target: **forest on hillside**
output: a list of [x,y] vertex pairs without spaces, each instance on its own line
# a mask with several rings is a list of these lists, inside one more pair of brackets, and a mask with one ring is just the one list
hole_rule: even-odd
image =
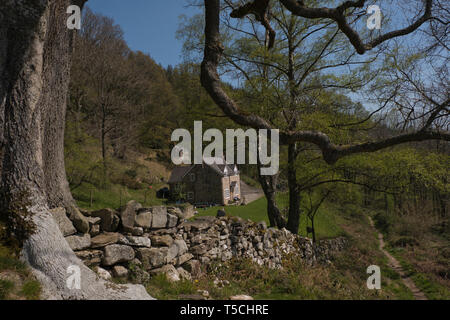
[[[160,204],[159,200],[146,195],[148,186],[163,187],[169,177],[162,169],[150,168],[136,161],[139,154],[151,155],[170,172],[172,166],[169,155],[174,143],[170,141],[171,133],[178,128],[193,129],[194,121],[202,120],[205,128],[233,128],[237,126],[214,103],[200,83],[200,65],[202,53],[202,14],[181,20],[178,36],[184,43],[185,63],[164,69],[144,53],[131,51],[124,42],[122,29],[111,19],[94,13],[86,8],[83,27],[76,39],[66,134],[66,160],[69,182],[79,203],[89,209],[97,201],[99,206],[120,206],[128,197]],[[296,122],[296,129],[310,130],[320,128],[341,146],[361,141],[378,140],[413,131],[427,121],[429,103],[436,91],[443,94],[440,98],[444,99],[448,70],[440,48],[433,40],[410,54],[399,55],[394,50],[405,52],[406,48],[382,49],[362,61],[347,45],[346,40],[325,22],[306,22],[288,15],[284,9],[276,8],[276,32],[284,36],[271,51],[261,49],[260,44],[266,40],[260,30],[251,35],[242,27],[227,25],[229,49],[220,68],[229,81],[223,84],[227,93],[248,111],[261,115],[277,126],[289,128],[292,119],[302,118]],[[246,182],[261,188],[272,202],[259,204],[255,210],[269,211],[268,222],[274,226],[290,226],[291,230],[316,238],[329,237],[337,232],[329,232],[329,211],[336,210],[346,212],[371,212],[379,229],[386,234],[394,250],[422,250],[432,243],[437,243],[437,252],[433,254],[433,273],[445,283],[448,275],[445,241],[449,232],[449,147],[448,142],[438,141],[411,142],[382,150],[370,155],[359,154],[343,159],[331,166],[321,157],[321,150],[306,143],[296,143],[294,152],[289,146],[281,148],[281,171],[276,177],[262,177],[255,166],[248,165],[241,168]],[[448,128],[448,118],[444,113],[439,115],[433,125],[443,129]],[[243,210],[234,213],[260,220],[265,214],[248,214]],[[436,73],[423,78],[423,72],[432,66]],[[431,239],[434,233],[445,237],[441,240]],[[317,42],[313,47],[304,46],[309,40]],[[288,85],[293,79],[297,81],[293,89]],[[270,216],[271,206],[279,216]]]
[[[383,30],[366,28],[368,1],[326,1],[327,9],[320,6],[318,1],[265,0],[247,1],[191,0],[186,3],[198,9],[198,14],[181,17],[176,38],[183,43],[183,63],[163,67],[147,53],[130,49],[121,26],[112,19],[83,5],[81,29],[73,32],[60,27],[68,0],[59,0],[37,7],[27,3],[26,17],[16,12],[12,0],[0,6],[12,14],[0,26],[0,41],[8,50],[0,49],[0,105],[2,218],[0,222],[0,274],[14,270],[29,288],[15,290],[8,280],[0,279],[0,300],[10,295],[35,299],[41,290],[56,287],[71,299],[146,297],[150,295],[163,299],[177,299],[206,290],[216,300],[243,293],[265,299],[450,299],[450,242],[449,47],[449,4],[438,0],[417,1],[416,5],[398,4],[407,18],[401,21],[394,3],[388,5]],[[132,282],[145,288],[132,286],[123,293],[112,292],[106,283],[95,281],[97,275],[79,261],[89,289],[73,296],[65,290],[64,268],[77,259],[52,221],[47,220],[50,210],[63,209],[78,235],[109,236],[111,229],[92,234],[93,214],[112,212],[118,229],[133,236],[123,217],[134,200],[141,203],[131,210],[179,205],[157,195],[158,190],[167,186],[172,169],[171,151],[176,143],[171,138],[175,129],[186,128],[193,134],[195,121],[203,121],[203,129],[277,129],[280,133],[280,170],[276,175],[262,176],[263,163],[240,165],[241,180],[265,196],[247,205],[224,208],[228,217],[258,223],[307,239],[314,245],[344,237],[349,247],[316,269],[295,258],[287,259],[286,268],[278,272],[233,258],[224,269],[221,261],[204,267],[205,274],[194,281],[172,282],[160,275],[141,281],[133,271],[140,270],[133,260],[119,263],[128,270],[125,278],[111,271],[117,285]],[[382,293],[368,291],[358,285],[366,280],[366,267],[376,262],[387,273]],[[219,208],[195,209],[199,218],[216,215]],[[51,252],[50,259],[60,270],[52,273],[41,251]],[[27,252],[28,263],[17,261],[20,252]],[[228,285],[218,288],[219,279],[229,279]],[[162,247],[174,240],[157,238]],[[21,28],[24,18],[35,22]],[[57,252],[64,241],[64,256]],[[413,281],[413,290],[404,280]],[[41,19],[50,21],[47,28]],[[399,266],[392,265],[391,256]]]
[[[126,185],[132,189],[143,189],[142,181],[148,185],[168,182],[163,173],[138,172],[140,166],[136,162],[136,153],[149,153],[156,150],[156,159],[170,169],[171,132],[178,128],[193,129],[194,120],[202,120],[205,128],[223,129],[237,127],[213,102],[201,85],[199,57],[201,49],[201,15],[182,20],[178,37],[185,42],[185,63],[164,69],[147,54],[130,51],[123,37],[123,31],[112,19],[92,12],[85,8],[83,29],[76,37],[66,128],[66,159],[69,182],[73,190],[89,184],[100,189],[116,184]],[[284,41],[291,43],[297,42],[297,48],[287,48],[280,39],[275,50],[264,54],[256,42],[244,41],[249,35],[240,31],[229,31],[230,40],[242,45],[234,45],[222,67],[234,85],[224,84],[228,93],[250,112],[271,117],[270,122],[282,126],[293,117],[301,117],[302,121],[296,121],[298,129],[320,128],[341,146],[361,141],[382,139],[418,128],[427,118],[413,114],[419,106],[425,110],[433,90],[440,84],[445,89],[446,59],[439,59],[440,65],[435,66],[437,82],[430,84],[418,76],[430,62],[431,54],[426,55],[418,51],[399,60],[391,51],[383,50],[374,55],[383,55],[383,59],[370,57],[365,61],[352,62],[358,57],[347,47],[344,39],[337,39],[328,25],[321,22],[304,23],[281,11],[277,32],[289,31]],[[287,146],[281,149],[281,169],[279,175],[262,182],[275,192],[300,194],[299,199],[311,198],[310,209],[329,197],[340,200],[367,204],[374,198],[386,208],[399,209],[413,206],[417,212],[426,209],[445,218],[448,211],[448,143],[438,141],[412,142],[382,150],[370,156],[355,155],[330,166],[320,156],[320,150],[307,144],[296,144],[294,155]],[[319,36],[327,36],[307,54],[299,53],[301,41],[315,40]],[[259,178],[255,166],[246,165],[241,169],[256,186]],[[375,93],[365,106],[351,92],[362,91],[361,95],[367,97],[369,93]],[[442,113],[434,124],[445,129],[449,120]],[[441,55],[435,43],[431,41],[423,50]],[[295,99],[295,111],[283,110],[283,105],[289,105],[289,99]],[[300,75],[295,88],[290,90],[285,83]],[[296,58],[294,66],[284,51],[291,49]],[[334,78],[328,69],[337,69],[340,78]],[[341,65],[348,65],[348,74],[341,71]],[[241,87],[234,81],[243,77]],[[353,192],[361,195],[352,200]],[[276,105],[281,111],[272,112]],[[288,70],[296,70],[295,74],[289,74]],[[392,87],[397,94],[392,97]],[[255,39],[262,34],[255,33]]]

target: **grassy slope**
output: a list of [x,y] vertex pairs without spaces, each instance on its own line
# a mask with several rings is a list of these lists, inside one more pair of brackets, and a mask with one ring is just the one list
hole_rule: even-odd
[[[318,239],[333,238],[344,235],[342,228],[339,225],[339,221],[340,217],[336,213],[333,207],[329,205],[324,205],[319,211],[316,218],[316,230]],[[237,216],[257,222],[264,221],[269,225],[269,221],[267,215],[267,199],[264,197],[246,206],[234,206],[226,207],[225,210],[230,216]],[[203,209],[199,209],[199,216],[216,216],[218,208],[214,206],[213,208]],[[299,229],[299,234],[305,236],[306,236],[306,226],[309,225],[306,216],[302,214]],[[278,195],[278,201],[282,210],[287,205],[287,195]]]
[[[419,217],[419,221],[415,221],[418,217],[413,214],[399,217],[392,216],[386,217],[385,212],[378,212],[372,216],[387,241],[387,245],[386,249],[399,261],[406,273],[414,282],[419,289],[425,294],[427,298],[432,300],[439,299],[450,300],[450,286],[449,273],[450,261],[449,236],[446,232],[440,233],[436,233],[433,229],[432,217],[428,216],[426,220]],[[414,240],[414,245],[407,245],[403,246],[399,245],[399,240],[408,241]],[[446,277],[441,277],[439,273],[446,274]]]
[[[245,262],[229,264],[227,271],[209,272],[208,276],[195,283],[170,284],[162,277],[154,277],[148,285],[150,292],[158,298],[167,299],[175,299],[181,294],[195,293],[199,289],[205,289],[211,292],[213,298],[221,299],[233,294],[247,293],[259,298],[276,299],[318,299],[322,298],[349,299],[378,299],[409,299],[413,296],[402,284],[397,274],[387,267],[385,257],[379,252],[376,237],[367,220],[352,210],[346,210],[331,204],[325,204],[317,215],[316,226],[318,239],[332,238],[343,235],[350,237],[352,246],[335,260],[333,266],[311,268],[303,266],[300,262],[292,262],[290,269],[280,272],[274,272],[248,264],[243,268]],[[137,200],[146,206],[161,205],[166,202],[156,197],[154,192],[165,185],[159,182],[144,182],[139,189],[131,188],[118,183],[111,183],[102,188],[86,183],[72,191],[80,207],[91,211],[107,207],[116,208],[130,200]],[[133,155],[133,163],[116,161],[112,165],[116,182],[128,169],[136,170],[139,177],[146,177],[150,171],[155,177],[167,175],[167,170],[162,170],[160,166],[154,165],[157,159],[149,159],[142,155]],[[226,207],[227,214],[255,221],[268,221],[266,213],[266,200],[263,198],[244,207]],[[365,284],[367,266],[376,264],[382,267],[383,279],[383,292],[368,291]],[[421,273],[416,273],[416,284],[429,294],[430,298],[447,297],[445,289],[432,283]],[[215,289],[211,282],[217,277],[230,280],[232,284],[227,288]],[[303,214],[299,230],[300,235],[306,236],[307,219]],[[218,208],[201,209],[199,215],[215,216]],[[287,208],[288,199],[286,195],[279,195],[278,200],[281,209]],[[235,278],[239,274],[247,275]],[[91,205],[91,191],[93,200]],[[246,267],[250,273],[244,270]],[[153,188],[149,189],[150,184]]]
[[[41,288],[39,282],[34,279],[26,265],[19,260],[14,252],[8,247],[0,243],[0,300],[35,300],[39,299]],[[2,228],[0,224],[0,229]]]
[[[73,196],[77,201],[78,207],[88,210],[97,210],[105,208],[111,208],[115,209],[131,200],[135,200],[146,206],[151,206],[164,205],[166,200],[156,198],[155,190],[157,190],[165,185],[160,183],[158,184],[152,184],[152,190],[149,186],[139,189],[133,189],[120,185],[110,185],[103,189],[99,189],[87,183],[83,183],[80,187],[72,191]],[[91,191],[93,200],[91,207]]]
[[[367,218],[363,213],[354,213],[348,214],[341,210],[328,204],[321,214],[320,226],[320,237],[326,238],[344,234],[349,238],[350,243],[349,248],[336,256],[331,265],[310,267],[295,259],[286,259],[284,270],[270,270],[266,268],[257,266],[247,261],[234,261],[224,264],[219,262],[209,269],[206,276],[192,283],[186,282],[172,284],[160,276],[152,278],[147,286],[150,293],[160,299],[179,299],[181,294],[194,294],[199,290],[207,290],[213,299],[226,299],[233,295],[240,294],[247,294],[259,299],[292,299],[296,300],[303,299],[412,299],[412,294],[403,284],[398,274],[387,266],[387,260],[379,250],[376,234],[370,226]],[[226,209],[232,214],[238,214],[256,221],[264,220],[263,212],[264,200],[248,206],[247,210],[241,207]],[[374,264],[380,266],[382,271],[382,291],[367,290],[366,283],[368,277],[366,273],[367,267]],[[230,281],[230,285],[221,289],[214,287],[213,282],[216,278]],[[200,214],[213,214],[215,209],[210,209]]]

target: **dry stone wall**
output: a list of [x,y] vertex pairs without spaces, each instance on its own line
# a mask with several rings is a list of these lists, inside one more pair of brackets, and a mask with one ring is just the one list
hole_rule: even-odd
[[334,252],[342,250],[346,244],[345,237],[323,241],[316,245],[309,239],[294,235],[285,229],[281,230],[268,228],[264,222],[256,223],[235,217],[198,217],[193,220],[187,220],[194,215],[194,208],[161,207],[143,208],[138,202],[130,201],[127,205],[117,210],[108,209],[92,212],[83,212],[89,222],[89,233],[83,234],[77,233],[76,229],[66,215],[64,209],[53,209],[54,217],[69,244],[79,258],[87,265],[94,268],[103,278],[120,277],[130,277],[139,282],[143,282],[154,274],[164,273],[172,281],[196,278],[200,277],[203,267],[217,260],[225,262],[233,258],[246,258],[273,269],[282,268],[283,258],[289,255],[300,256],[307,264],[326,263]]

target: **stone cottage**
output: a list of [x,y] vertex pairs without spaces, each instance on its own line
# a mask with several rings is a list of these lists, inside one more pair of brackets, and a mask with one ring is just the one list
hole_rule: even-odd
[[225,160],[221,158],[204,158],[203,163],[199,165],[179,166],[174,169],[169,180],[170,190],[171,196],[173,201],[184,200],[195,205],[228,205],[240,201],[241,197],[240,174],[236,165],[227,164]]

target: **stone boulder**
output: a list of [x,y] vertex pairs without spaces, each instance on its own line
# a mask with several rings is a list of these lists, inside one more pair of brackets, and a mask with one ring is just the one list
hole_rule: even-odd
[[166,247],[162,248],[137,248],[137,258],[142,262],[144,270],[149,270],[161,267],[167,263],[167,257],[169,248]]
[[196,260],[190,260],[182,265],[183,269],[187,270],[194,278],[199,278],[202,274],[201,264],[200,261]]
[[180,266],[184,264],[190,260],[193,259],[194,256],[190,253],[186,253],[182,255],[181,255],[172,261],[173,264],[177,266]]
[[105,246],[103,260],[102,262],[104,266],[112,266],[118,263],[128,262],[133,260],[135,257],[135,253],[133,249],[131,247],[123,245],[113,244],[115,245],[110,245],[106,247]]
[[89,233],[91,237],[94,237],[100,234],[100,228],[101,218],[97,217],[92,217],[91,216],[87,217],[87,219],[89,221],[90,227],[90,231]]
[[178,224],[178,217],[176,215],[168,213],[167,216],[167,228],[173,228],[177,226]]
[[134,227],[132,230],[131,234],[134,236],[139,237],[140,237],[144,235],[144,229],[141,227]]
[[188,248],[185,241],[183,240],[175,240],[173,244],[169,247],[167,258],[167,261],[171,262],[171,261],[180,256],[183,255],[188,252]]
[[100,267],[97,267],[96,270],[96,272],[99,276],[101,278],[104,280],[108,281],[109,280],[112,278],[111,273],[106,270]]
[[74,226],[77,230],[80,233],[85,234],[89,233],[89,223],[86,217],[81,213],[79,209],[73,206],[70,210],[70,213],[69,218],[72,222]]
[[91,238],[89,234],[78,234],[80,235],[76,235],[70,236],[65,238],[69,245],[73,251],[79,251],[84,250],[90,247],[91,245]]
[[169,235],[164,235],[160,236],[156,235],[151,237],[151,241],[154,246],[162,247],[160,246],[166,247],[170,247],[173,243],[174,242],[173,238]]
[[100,265],[101,262],[103,257],[103,251],[99,250],[84,250],[86,251],[81,251],[75,252],[76,256],[83,261],[83,263],[90,267],[92,266],[96,266]]
[[121,266],[114,266],[112,270],[114,277],[119,278],[124,278],[128,277],[128,274],[129,272],[125,267]]
[[187,220],[195,216],[195,210],[193,206],[191,205],[184,205],[186,206],[178,207],[168,207],[167,209],[168,213],[177,215],[178,219],[182,221]]
[[[208,229],[213,225],[214,221],[210,219],[203,219],[197,218],[196,220],[192,221],[185,222],[181,225],[187,233],[192,231],[196,232]],[[210,217],[214,219],[216,218],[212,217]]]
[[152,225],[152,213],[150,209],[143,209],[139,211],[135,219],[135,223],[136,225],[145,229],[150,229]]
[[85,218],[88,220],[88,221],[91,227],[95,225],[99,225],[101,223],[101,219],[102,218],[98,217],[89,216]]
[[190,252],[196,256],[200,256],[205,255],[208,251],[209,248],[208,247],[206,244],[202,243],[203,244],[200,244],[190,248]]
[[50,212],[51,213],[54,220],[55,220],[59,227],[62,233],[65,237],[73,235],[77,233],[77,231],[73,224],[67,216],[66,214],[66,210],[63,208],[54,208],[56,209],[51,209]]
[[168,215],[167,210],[164,206],[161,206],[157,207],[153,207],[152,210],[152,229],[159,229],[166,228],[168,220]]
[[89,233],[91,237],[93,237],[97,236],[101,233],[100,226],[98,225],[94,225],[90,228],[90,232]]
[[166,265],[162,267],[151,271],[150,273],[153,274],[165,274],[167,278],[170,282],[177,282],[181,280],[180,277],[180,276],[176,268],[172,265]]
[[126,245],[134,247],[145,247],[150,248],[151,246],[151,241],[150,239],[146,237],[126,236],[127,237],[122,237],[119,241],[120,244]]
[[110,245],[118,243],[121,238],[124,237],[120,234],[118,233],[103,233],[91,239],[91,248],[102,248],[107,246]]
[[102,231],[107,232],[113,232],[117,231],[120,222],[120,218],[117,214],[117,212],[111,209],[104,209],[102,210],[97,211],[90,213],[91,217],[97,217],[101,219],[101,221],[100,226]]
[[178,272],[180,279],[190,281],[192,280],[192,277],[190,273],[182,268],[183,267],[180,267],[175,270]]
[[133,232],[134,226],[135,226],[136,214],[138,210],[142,208],[142,205],[137,202],[133,200],[130,200],[125,206],[120,209],[120,215],[122,226],[125,232]]

